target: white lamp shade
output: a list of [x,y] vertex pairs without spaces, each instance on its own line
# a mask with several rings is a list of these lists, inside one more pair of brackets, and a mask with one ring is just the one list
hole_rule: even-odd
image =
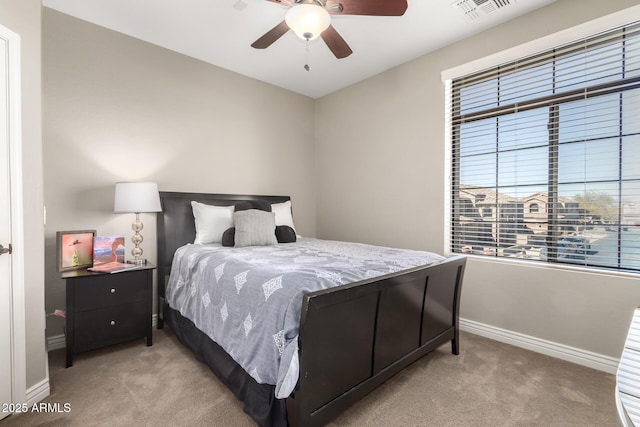
[[324,8],[314,4],[298,4],[291,7],[287,12],[285,17],[285,21],[289,28],[295,32],[297,36],[305,40],[312,40],[318,38],[323,31],[327,29],[330,24],[330,15]]
[[114,213],[130,213],[153,212],[158,212],[162,211],[157,184],[152,182],[118,182],[115,188]]

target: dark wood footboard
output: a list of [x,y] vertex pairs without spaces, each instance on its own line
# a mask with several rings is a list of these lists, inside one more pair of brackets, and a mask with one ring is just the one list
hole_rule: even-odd
[[299,340],[300,377],[294,395],[287,400],[287,410],[290,425],[308,426],[325,424],[349,406],[358,401],[386,380],[419,358],[450,340],[453,354],[458,354],[458,315],[461,287],[466,261],[465,257],[454,257],[434,265],[417,268],[396,274],[312,293],[305,296],[302,311]]

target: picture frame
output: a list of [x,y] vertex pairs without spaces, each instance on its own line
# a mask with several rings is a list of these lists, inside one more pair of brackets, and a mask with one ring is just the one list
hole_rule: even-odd
[[93,243],[93,259],[94,267],[111,263],[125,263],[125,239],[124,235],[107,235],[105,236],[94,236]]
[[56,234],[56,243],[58,267],[59,272],[89,268],[93,266],[93,240],[96,234],[96,230],[73,230],[71,231],[58,231]]

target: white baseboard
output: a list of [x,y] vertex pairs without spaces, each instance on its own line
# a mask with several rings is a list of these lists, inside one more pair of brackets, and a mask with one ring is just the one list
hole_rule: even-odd
[[26,390],[26,402],[30,408],[34,404],[39,402],[50,395],[50,388],[49,379],[48,377]]
[[66,346],[65,337],[64,333],[59,335],[47,337],[47,351],[51,351],[63,348],[67,347]]
[[[66,340],[64,334],[59,335],[47,337],[47,347],[48,351],[51,351],[59,349],[66,348]],[[157,314],[152,314],[152,328],[155,328],[157,325],[157,318],[158,318]]]
[[460,330],[478,335],[529,350],[588,367],[609,373],[615,374],[619,363],[619,359],[554,342],[523,334],[507,330],[470,320],[461,318],[460,321]]
[[[460,329],[464,331],[529,350],[609,373],[615,374],[619,363],[619,359],[604,355],[599,354],[530,336],[470,320],[461,318],[460,321]],[[65,336],[62,334],[47,338],[48,351],[65,348]],[[152,322],[154,328],[157,324],[157,315],[154,313]]]

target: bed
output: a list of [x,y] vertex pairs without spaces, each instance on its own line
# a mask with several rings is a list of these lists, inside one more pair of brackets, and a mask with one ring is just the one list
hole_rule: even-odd
[[[368,245],[321,241],[298,236],[297,242],[237,249],[211,245],[192,245],[197,236],[192,202],[215,207],[233,207],[237,202],[259,201],[277,206],[291,206],[289,196],[263,196],[160,192],[163,211],[157,215],[158,263],[158,305],[162,313],[158,320],[158,329],[168,324],[181,343],[193,351],[244,404],[244,410],[259,426],[303,426],[324,425],[406,366],[449,341],[453,354],[459,354],[458,312],[466,258],[459,256],[446,258],[411,251],[401,252],[382,247],[379,258],[365,260],[359,255]],[[198,304],[192,304],[198,312],[217,305],[216,315],[228,323],[226,297],[244,303],[246,271],[233,271],[235,265],[215,257],[225,256],[256,266],[255,277],[264,265],[279,269],[278,283],[269,282],[260,291],[271,304],[282,289],[290,289],[292,279],[307,283],[306,277],[314,274],[326,283],[316,290],[301,285],[300,295],[288,296],[283,310],[276,310],[287,326],[271,338],[280,352],[275,354],[279,364],[272,375],[262,369],[264,346],[260,347],[256,336],[248,340],[255,346],[244,355],[233,346],[244,336],[226,341],[218,339],[222,326],[210,327],[201,319],[187,312],[189,293]],[[216,287],[206,291],[187,280],[190,271],[215,283],[224,275],[235,277],[237,295],[220,296]],[[249,337],[256,324],[269,323],[258,318],[247,317],[234,327]],[[331,266],[343,269],[320,273],[306,264],[317,262],[312,255],[331,262]],[[362,265],[363,275],[351,282],[349,265]],[[355,261],[337,254],[344,248],[355,257]],[[292,264],[280,260],[289,255],[294,256]],[[268,351],[264,349],[264,359],[270,361]]]

